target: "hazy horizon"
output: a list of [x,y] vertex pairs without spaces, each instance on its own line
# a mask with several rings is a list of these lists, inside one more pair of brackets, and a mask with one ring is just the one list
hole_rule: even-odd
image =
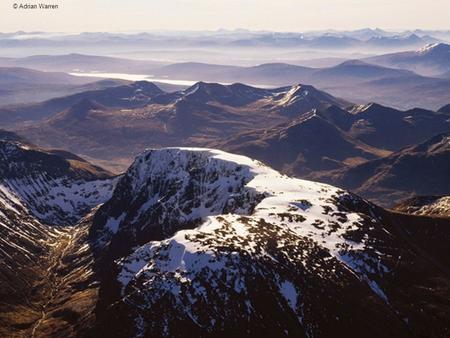
[[179,33],[184,34],[209,33],[229,32],[232,33],[238,32],[261,33],[302,33],[309,34],[307,33],[346,32],[354,32],[367,29],[376,30],[381,30],[385,32],[394,34],[397,33],[401,34],[406,32],[423,31],[427,31],[446,32],[450,31],[450,28],[434,29],[419,28],[415,27],[399,29],[390,29],[382,27],[362,27],[351,29],[338,29],[329,27],[329,28],[305,30],[280,30],[258,29],[251,29],[239,27],[237,28],[228,28],[206,29],[190,30],[168,29],[146,29],[138,30],[134,29],[114,30],[93,30],[75,31],[29,30],[20,29],[14,30],[0,30],[0,33],[5,34],[12,34],[22,32],[27,34],[40,33],[72,35],[87,33],[99,33],[122,34],[137,34],[141,33],[156,34],[175,34]]
[[450,5],[447,0],[436,0],[432,2],[422,0],[400,1],[393,2],[385,0],[343,0],[338,2],[331,0],[323,0],[319,3],[312,0],[285,0],[281,1],[257,0],[208,0],[189,0],[155,1],[136,0],[125,3],[114,3],[104,0],[89,1],[85,0],[54,1],[60,8],[52,10],[13,9],[14,0],[0,3],[0,30],[4,32],[29,31],[61,32],[68,33],[93,32],[168,31],[214,31],[220,29],[246,29],[254,31],[260,30],[286,32],[302,32],[332,29],[337,30],[354,30],[369,27],[378,27],[385,30],[400,31],[416,29],[433,30],[449,30],[448,15]]

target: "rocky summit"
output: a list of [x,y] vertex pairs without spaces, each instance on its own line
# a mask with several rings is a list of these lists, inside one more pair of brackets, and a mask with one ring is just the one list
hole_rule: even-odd
[[[433,253],[425,254],[406,232],[416,233],[424,220],[407,223],[415,218],[402,219],[350,193],[328,185],[291,178],[249,158],[210,149],[184,148],[167,148],[159,150],[150,150],[140,155],[119,182],[111,199],[102,206],[93,218],[90,234],[98,255],[100,288],[95,332],[107,332],[110,336],[165,337],[214,337],[281,336],[304,337],[359,336],[409,336],[413,333],[438,336],[447,331],[445,301],[449,291],[439,259]],[[443,222],[434,226],[448,235],[448,231]]]

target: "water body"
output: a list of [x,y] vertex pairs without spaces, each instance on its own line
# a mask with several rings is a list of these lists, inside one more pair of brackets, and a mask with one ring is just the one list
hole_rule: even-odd
[[[69,75],[84,77],[106,78],[111,79],[118,79],[132,81],[147,81],[156,82],[174,85],[185,86],[191,86],[201,80],[180,80],[165,78],[156,78],[151,75],[138,74],[118,73],[113,73],[91,72],[87,73],[79,72],[73,72]],[[272,88],[275,86],[252,84],[248,84],[248,85],[261,88]],[[230,83],[217,82],[224,85],[232,84]]]
[[109,73],[93,72],[89,73],[77,72],[68,73],[73,76],[90,77],[102,78],[115,79],[119,79],[131,81],[148,81],[165,83],[175,85],[190,86],[196,83],[198,81],[181,80],[177,80],[165,78],[156,78],[151,75],[138,74],[118,73]]

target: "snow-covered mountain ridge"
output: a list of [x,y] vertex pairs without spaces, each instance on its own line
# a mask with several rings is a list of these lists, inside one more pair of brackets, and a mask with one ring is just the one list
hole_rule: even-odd
[[[117,336],[158,336],[171,337],[186,336],[185,330],[189,329],[189,336],[249,336],[254,335],[285,336],[329,336],[348,333],[351,327],[356,336],[367,332],[367,327],[381,334],[380,321],[385,322],[390,334],[401,335],[410,329],[401,318],[409,318],[410,310],[397,304],[407,301],[418,302],[398,288],[396,271],[401,254],[406,262],[417,258],[384,220],[384,214],[381,209],[348,192],[328,185],[287,177],[259,162],[246,157],[211,149],[189,148],[165,148],[158,150],[149,150],[140,155],[118,183],[112,198],[101,207],[94,217],[91,235],[100,251],[111,258],[111,264],[104,267],[99,310],[105,317],[97,323],[102,330],[110,330]],[[110,323],[116,317],[128,318],[118,326]],[[361,303],[351,299],[368,299]]]
[[[289,178],[258,162],[245,157],[210,149],[174,148],[146,152],[138,158],[127,174],[133,177],[132,186],[132,195],[137,196],[141,187],[150,187],[157,177],[164,177],[165,182],[176,180],[178,194],[192,177],[192,171],[204,170],[206,175],[200,177],[198,190],[193,203],[200,203],[195,208],[186,208],[190,213],[183,212],[183,206],[177,212],[178,223],[184,223],[197,218],[199,225],[197,229],[182,231],[164,241],[172,247],[186,247],[185,254],[195,255],[203,249],[201,245],[194,249],[196,240],[186,240],[186,238],[196,238],[198,234],[213,233],[227,224],[232,232],[247,238],[249,234],[246,229],[248,222],[258,225],[261,219],[293,232],[297,235],[309,238],[323,247],[350,268],[359,272],[361,262],[353,262],[352,256],[367,248],[363,237],[360,241],[350,239],[351,233],[357,231],[364,224],[364,219],[354,212],[344,214],[338,209],[340,200],[357,198],[335,187],[303,180]],[[142,210],[147,207],[153,208],[166,197],[159,194],[166,191],[162,189],[140,209],[140,216],[148,210]],[[177,261],[168,263],[174,271],[183,266],[183,257],[177,257]],[[236,197],[241,201],[244,194],[247,204],[241,204],[236,209]],[[374,291],[385,297],[373,281]],[[168,199],[165,204],[179,206]],[[248,253],[255,254],[254,249],[251,245]],[[375,256],[372,261],[379,262],[381,257]],[[114,221],[110,218],[106,224],[110,226]],[[260,196],[260,202],[253,196]],[[119,218],[124,219],[123,213]]]

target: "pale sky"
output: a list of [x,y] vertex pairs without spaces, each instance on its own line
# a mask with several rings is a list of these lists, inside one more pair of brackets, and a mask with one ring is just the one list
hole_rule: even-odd
[[303,31],[325,29],[355,29],[367,27],[396,30],[422,28],[420,29],[450,29],[450,0],[226,0],[52,0],[30,0],[21,2],[31,4],[37,3],[59,4],[59,10],[13,10],[13,3],[21,4],[20,0],[0,0],[0,32],[8,32],[20,30],[31,31],[46,31],[69,32],[94,31],[208,30],[244,28],[252,30]]

